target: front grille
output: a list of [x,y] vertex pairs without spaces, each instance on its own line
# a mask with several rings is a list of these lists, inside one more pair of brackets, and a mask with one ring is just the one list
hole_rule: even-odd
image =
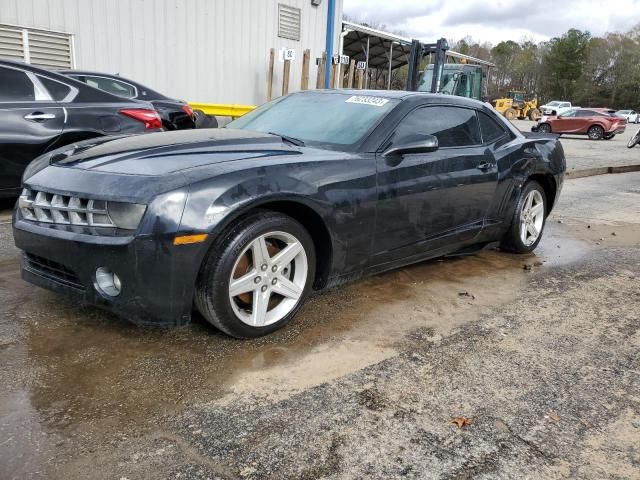
[[68,286],[81,290],[85,289],[76,273],[69,268],[57,262],[52,261],[48,259],[25,252],[24,256],[26,269],[52,280],[62,284]]
[[79,197],[56,194],[28,189],[24,189],[19,198],[18,204],[23,217],[27,220],[39,222],[63,225],[71,225],[97,227],[115,227],[107,211],[106,201],[89,199]]

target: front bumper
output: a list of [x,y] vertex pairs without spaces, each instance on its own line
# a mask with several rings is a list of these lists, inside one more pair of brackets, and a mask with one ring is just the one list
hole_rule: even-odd
[[[14,217],[13,232],[16,246],[23,251],[22,276],[24,280],[44,288],[70,296],[80,303],[102,307],[138,325],[175,326],[190,322],[195,282],[197,276],[200,256],[200,245],[186,245],[176,246],[172,244],[173,235],[162,237],[109,237],[80,234],[52,229],[18,218]],[[110,297],[102,293],[94,286],[96,269],[102,266],[107,267],[119,276],[122,282],[122,291],[117,297]]]

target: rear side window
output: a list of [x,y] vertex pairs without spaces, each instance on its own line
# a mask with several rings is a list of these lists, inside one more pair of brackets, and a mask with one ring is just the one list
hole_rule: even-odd
[[475,110],[460,107],[434,106],[432,107],[421,107],[408,114],[399,124],[392,139],[394,144],[406,143],[421,140],[426,135],[433,135],[437,137],[440,148],[472,146],[481,144],[480,132]]
[[85,75],[81,77],[76,77],[90,86],[125,98],[133,98],[137,96],[137,91],[134,86],[122,81],[104,77],[92,76]]
[[36,101],[36,91],[33,83],[24,71],[0,67],[0,102],[11,102]]
[[68,96],[71,91],[70,87],[64,84],[57,81],[52,80],[46,77],[38,76],[39,79],[47,90],[51,96],[55,101],[62,101]]
[[596,112],[589,110],[578,110],[576,114],[576,117],[589,117],[597,115]]
[[503,137],[507,133],[504,128],[488,115],[482,112],[478,112],[480,127],[482,133],[483,143],[493,143]]

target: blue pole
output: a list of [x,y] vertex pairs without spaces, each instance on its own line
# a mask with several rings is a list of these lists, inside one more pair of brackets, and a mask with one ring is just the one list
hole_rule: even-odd
[[325,73],[324,86],[327,90],[330,86],[330,82],[331,68],[333,52],[335,13],[335,0],[328,0],[327,22],[326,39],[326,58]]

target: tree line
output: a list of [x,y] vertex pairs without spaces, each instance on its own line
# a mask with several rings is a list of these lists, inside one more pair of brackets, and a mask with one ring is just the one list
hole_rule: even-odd
[[489,71],[488,92],[491,99],[503,97],[510,90],[523,91],[537,97],[540,101],[565,100],[581,106],[620,108],[640,108],[640,24],[630,31],[625,33],[610,33],[602,37],[594,37],[587,31],[570,29],[561,36],[552,38],[548,41],[536,43],[526,40],[519,42],[510,40],[501,42],[494,46],[488,43],[473,42],[468,38],[451,43],[453,50],[492,62],[497,66]]

